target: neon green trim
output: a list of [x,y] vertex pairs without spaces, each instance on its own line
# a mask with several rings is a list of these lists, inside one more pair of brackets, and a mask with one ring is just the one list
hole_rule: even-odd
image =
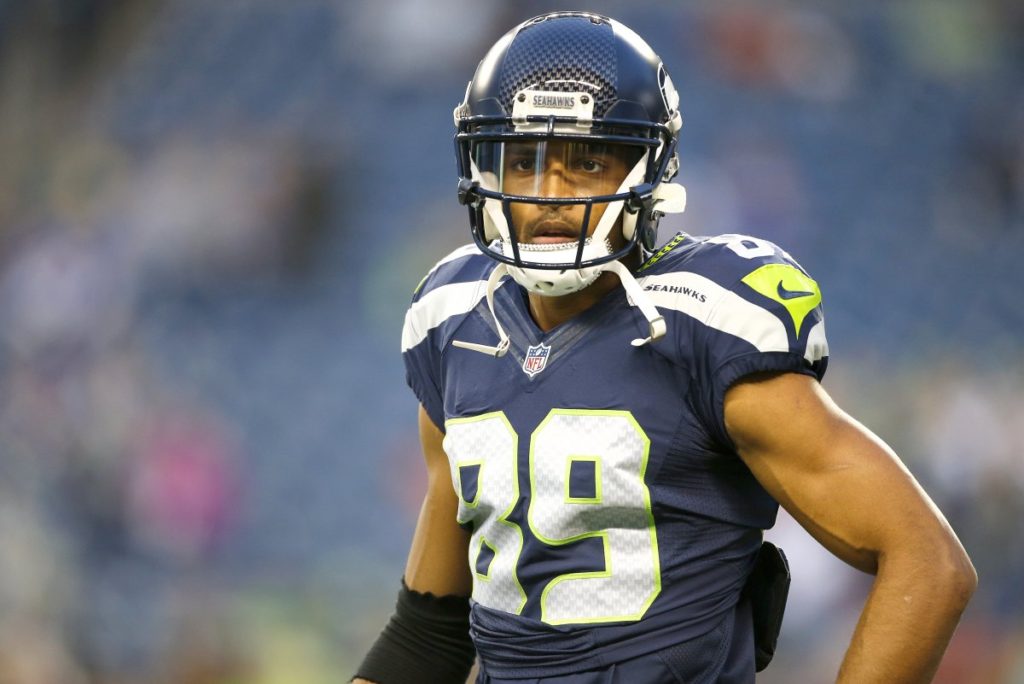
[[430,275],[429,271],[427,274],[423,276],[414,289],[411,295],[415,296],[419,291],[422,287],[425,282]]
[[819,287],[814,280],[792,265],[775,263],[762,266],[745,276],[742,281],[760,294],[783,305],[792,317],[796,335],[799,339],[802,324],[807,315],[819,305],[822,299]]
[[[498,555],[498,549],[487,542],[485,538],[481,537],[481,542],[474,557],[473,570],[476,577],[483,581],[491,581],[490,572]],[[476,567],[479,556],[485,546],[490,549],[493,555],[491,561],[488,565],[488,569],[487,573],[480,573],[476,571]]]
[[638,272],[644,271],[662,258],[680,244],[686,240],[688,236],[684,233],[679,233],[667,243],[646,261],[638,270]]
[[[459,461],[455,464],[455,472],[458,478],[458,485],[457,494],[465,507],[472,509],[477,508],[480,499],[481,485],[483,478],[485,464],[483,459],[471,459],[473,460]],[[477,482],[476,495],[472,501],[466,500],[463,496],[463,488],[461,479],[462,467],[467,466],[473,466],[474,464],[479,466],[477,477]]]
[[[596,537],[602,538],[606,570],[563,574],[551,580],[543,590],[541,596],[541,621],[551,625],[574,624],[596,624],[621,621],[634,621],[640,619],[648,606],[649,602],[640,614],[633,616],[608,616],[597,618],[584,618],[553,620],[547,617],[547,596],[554,587],[565,581],[587,579],[604,579],[613,576],[612,567],[606,531],[594,534],[584,535],[577,538]],[[576,539],[563,541],[563,544]]]
[[[600,504],[602,500],[601,457],[599,456],[570,455],[566,461],[565,490],[564,502],[572,504]],[[595,487],[595,495],[593,498],[587,497],[572,497],[570,494],[570,484],[572,465],[575,462],[593,462],[595,465],[594,469]]]
[[541,593],[541,621],[550,625],[573,624],[595,624],[624,621],[635,621],[641,619],[661,592],[660,556],[649,489],[645,481],[650,449],[650,440],[630,411],[617,410],[552,409],[532,433],[529,456],[529,472],[532,492],[537,492],[534,469],[536,438],[552,418],[558,415],[626,417],[643,441],[643,452],[638,476],[643,493],[643,507],[650,539],[652,556],[653,588],[650,595],[637,612],[626,615],[604,616],[596,618],[571,618],[555,620],[548,617],[547,596],[552,589],[562,582],[576,579],[607,578],[613,575],[607,530],[598,530],[561,539],[551,539],[541,534],[533,524],[532,515],[534,496],[530,501],[530,506],[527,512],[527,523],[537,539],[550,546],[560,546],[589,538],[598,538],[602,540],[605,562],[605,570],[562,574],[550,580]]

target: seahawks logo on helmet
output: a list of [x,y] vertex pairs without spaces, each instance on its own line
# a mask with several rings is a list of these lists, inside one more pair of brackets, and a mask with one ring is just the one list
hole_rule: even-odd
[[663,63],[659,67],[659,81],[662,98],[665,108],[671,120],[678,112],[678,108],[680,103],[680,97]]

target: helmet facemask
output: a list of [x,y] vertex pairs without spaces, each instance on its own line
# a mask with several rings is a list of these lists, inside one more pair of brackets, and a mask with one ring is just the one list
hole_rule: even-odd
[[642,183],[648,163],[648,148],[642,145],[555,137],[506,141],[481,141],[472,146],[471,175],[484,193],[475,218],[483,229],[483,248],[491,256],[510,265],[509,274],[531,292],[555,297],[587,287],[600,274],[601,265],[631,252],[637,241],[624,237],[624,220],[634,229],[638,212],[624,212],[624,207],[631,198],[630,188]]
[[[508,265],[510,275],[529,291],[553,297],[577,291],[593,282],[602,270],[601,266],[634,252],[638,244],[647,252],[653,247],[656,222],[662,213],[679,209],[658,205],[676,168],[674,135],[667,126],[632,122],[594,122],[587,116],[529,114],[507,118],[477,117],[459,123],[460,199],[469,206],[473,237],[485,254]],[[554,99],[553,95],[529,92],[526,99]],[[587,99],[584,93],[557,99]]]

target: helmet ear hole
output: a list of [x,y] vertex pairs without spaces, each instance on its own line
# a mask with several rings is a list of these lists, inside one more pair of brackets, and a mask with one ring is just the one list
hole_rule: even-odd
[[656,219],[645,217],[641,231],[639,241],[643,250],[649,252],[653,251],[656,244],[657,236],[657,223]]

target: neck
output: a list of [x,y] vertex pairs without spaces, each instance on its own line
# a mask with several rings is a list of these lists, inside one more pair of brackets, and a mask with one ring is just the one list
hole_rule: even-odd
[[[612,291],[620,288],[621,284],[615,273],[604,272],[590,285],[580,291],[556,297],[549,297],[532,293],[528,293],[530,313],[535,322],[542,331],[546,332],[582,313],[596,304]],[[628,266],[636,268],[639,254],[634,252],[622,261]]]
[[595,282],[580,291],[556,297],[544,296],[532,293],[528,295],[530,312],[535,322],[542,331],[546,332],[580,314],[593,306],[621,284],[613,273],[602,273]]

